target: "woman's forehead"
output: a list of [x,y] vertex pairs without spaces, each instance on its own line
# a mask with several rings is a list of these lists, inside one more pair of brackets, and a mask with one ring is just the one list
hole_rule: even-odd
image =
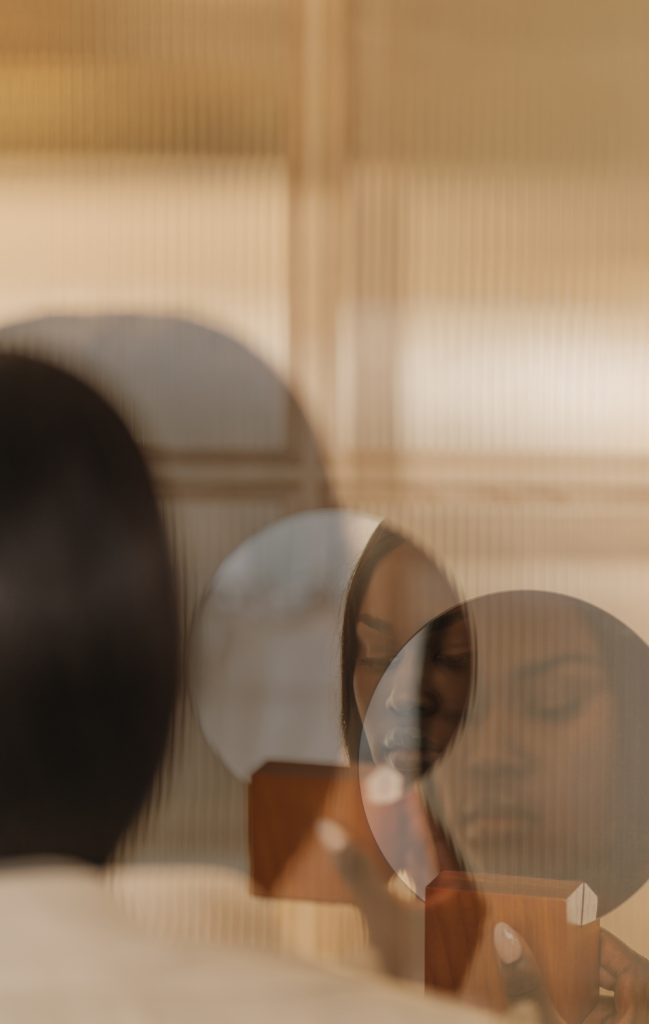
[[472,635],[472,643],[482,659],[488,654],[502,659],[506,657],[530,659],[563,655],[572,655],[601,660],[603,656],[602,639],[598,637],[593,616],[588,614],[586,605],[564,595],[530,591],[516,591],[489,595],[469,601],[465,607]]
[[361,610],[391,620],[408,610],[417,615],[417,628],[431,618],[441,614],[457,602],[458,597],[442,570],[422,552],[405,541],[381,559],[375,567],[367,586],[361,605]]

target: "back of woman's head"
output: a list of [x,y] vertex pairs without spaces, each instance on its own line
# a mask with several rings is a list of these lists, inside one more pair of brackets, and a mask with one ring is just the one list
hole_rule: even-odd
[[0,808],[0,857],[47,855],[76,856],[99,864],[108,859],[149,794],[169,736],[178,680],[178,637],[174,591],[164,532],[146,465],[125,426],[103,399],[75,378],[45,363],[11,355],[0,355]]

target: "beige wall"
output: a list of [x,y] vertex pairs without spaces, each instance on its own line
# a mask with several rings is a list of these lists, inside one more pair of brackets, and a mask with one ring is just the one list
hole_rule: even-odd
[[[437,552],[467,593],[519,585],[565,590],[601,603],[649,638],[649,405],[646,400],[649,296],[649,121],[643,106],[649,91],[645,3],[412,0],[189,0],[12,4],[4,0],[0,104],[0,320],[4,323],[51,313],[136,312],[181,315],[224,330],[265,360],[295,392],[314,426],[340,503],[388,516]],[[253,529],[312,500],[299,489],[300,459],[278,475],[264,455],[239,461],[218,442],[198,461],[182,403],[153,419],[147,442],[167,500],[188,582],[188,613],[218,561]],[[240,860],[245,846],[244,795],[204,747],[189,715],[185,751],[175,764],[171,798],[140,852]],[[174,376],[173,359],[151,366],[138,394],[155,408],[156,375]],[[179,345],[176,357],[187,368],[189,356]],[[219,439],[217,417],[207,433]]]

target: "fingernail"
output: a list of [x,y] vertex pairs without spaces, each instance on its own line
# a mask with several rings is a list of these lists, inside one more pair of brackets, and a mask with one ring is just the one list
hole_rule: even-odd
[[336,854],[342,853],[349,846],[349,837],[347,831],[340,824],[329,818],[319,818],[314,825],[314,830],[316,837],[319,842],[329,853]]
[[495,925],[493,932],[493,940],[496,951],[499,958],[503,964],[508,965],[516,963],[520,958],[522,954],[522,947],[521,942],[517,934],[504,922],[500,922]]

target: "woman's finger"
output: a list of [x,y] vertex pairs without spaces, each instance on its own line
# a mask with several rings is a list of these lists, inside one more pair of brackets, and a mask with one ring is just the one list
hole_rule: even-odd
[[638,955],[620,940],[604,929],[600,930],[600,967],[613,980],[621,974],[627,972],[630,966],[640,959]]
[[411,908],[389,892],[383,879],[372,862],[351,842],[348,834],[344,828],[330,819],[320,819],[315,826],[316,838],[333,858],[343,879],[350,889],[367,922],[372,944],[380,956],[387,971],[397,977],[418,980],[423,980],[424,936],[424,915],[420,908]]
[[609,1018],[613,1024],[649,1024],[649,962],[603,928],[600,939],[600,984],[613,992],[614,1012]]
[[601,996],[593,1009],[585,1019],[584,1024],[612,1024],[616,1014],[615,1002],[612,996]]
[[383,918],[391,913],[391,899],[383,880],[372,863],[352,843],[346,829],[337,822],[327,818],[320,818],[315,825],[315,833],[318,840],[334,860],[342,877],[349,887],[362,910],[369,916]]
[[500,922],[495,925],[493,933],[493,942],[498,959],[508,1001],[512,1005],[521,1001],[531,1001],[537,1006],[544,1024],[563,1024],[550,999],[544,982],[532,953],[520,935],[504,922]]

